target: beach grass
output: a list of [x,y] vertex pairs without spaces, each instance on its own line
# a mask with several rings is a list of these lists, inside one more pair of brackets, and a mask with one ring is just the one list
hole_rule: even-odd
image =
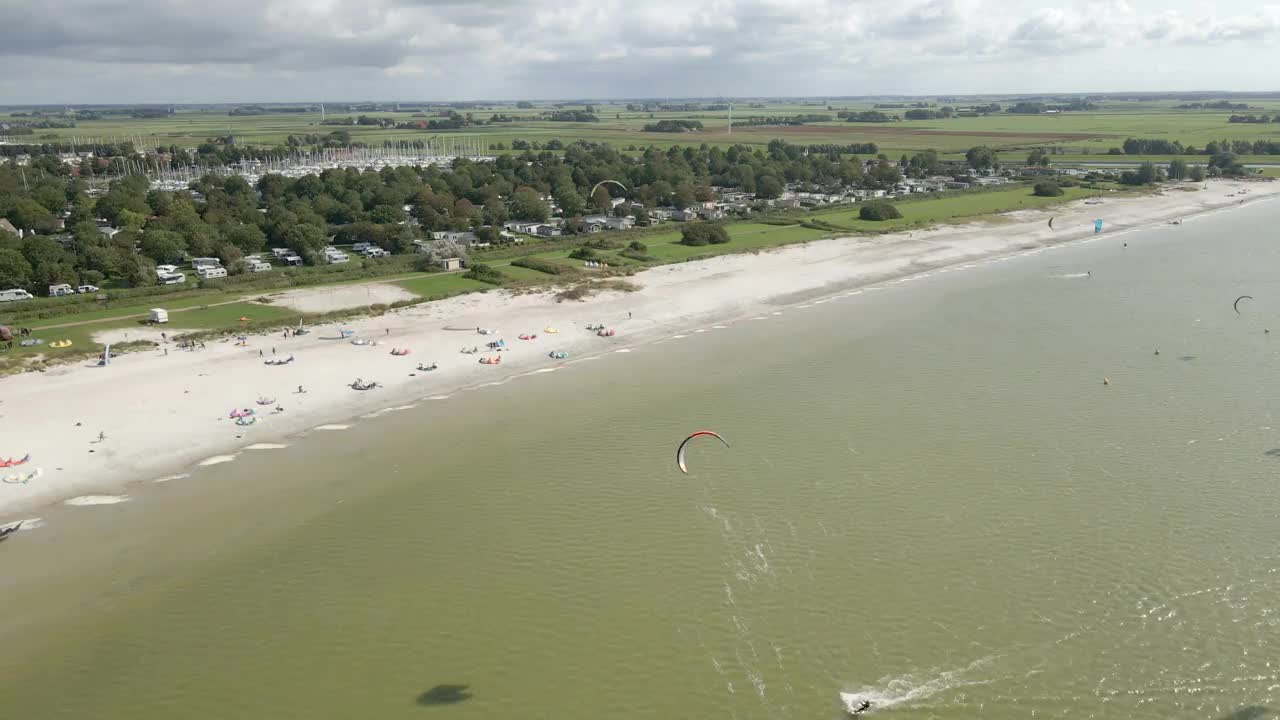
[[860,220],[858,208],[812,213],[808,218],[853,231],[879,232],[982,216],[987,216],[1010,211],[1041,208],[1103,194],[1107,191],[1077,187],[1063,188],[1065,195],[1058,197],[1036,197],[1029,186],[1018,186],[1007,189],[950,194],[927,194],[894,203],[902,215],[899,219],[880,221]]
[[458,273],[426,275],[410,279],[396,281],[395,284],[414,294],[427,299],[441,299],[469,292],[482,291],[493,287],[488,284],[480,281],[467,278]]

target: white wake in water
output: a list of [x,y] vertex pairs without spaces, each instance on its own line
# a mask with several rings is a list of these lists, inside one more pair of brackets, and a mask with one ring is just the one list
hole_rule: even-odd
[[875,686],[839,692],[840,699],[846,710],[851,712],[864,701],[871,701],[873,711],[910,703],[916,703],[948,690],[962,687],[988,684],[990,680],[968,678],[968,674],[989,662],[992,657],[978,659],[965,668],[927,675],[909,674],[881,679]]

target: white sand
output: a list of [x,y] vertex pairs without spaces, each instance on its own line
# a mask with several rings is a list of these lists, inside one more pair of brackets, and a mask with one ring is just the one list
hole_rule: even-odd
[[[282,305],[298,311],[310,313],[323,313],[350,308],[357,308],[377,304],[390,304],[397,301],[415,299],[415,295],[396,285],[381,283],[364,283],[364,284],[307,288],[269,295],[272,305]],[[177,321],[181,318],[170,318]]]
[[[42,468],[44,476],[25,485],[0,484],[0,515],[81,495],[115,495],[130,482],[174,475],[195,466],[227,462],[249,441],[260,447],[304,431],[345,429],[354,417],[386,408],[403,408],[416,399],[445,399],[459,389],[493,384],[663,338],[683,338],[693,331],[740,319],[769,319],[785,304],[807,303],[881,281],[1093,236],[1093,218],[1106,219],[1104,238],[1127,228],[1159,224],[1211,210],[1280,194],[1280,183],[1213,182],[1205,192],[1168,191],[1148,198],[1107,199],[1103,205],[1076,204],[1042,211],[1022,211],[986,221],[883,236],[844,238],[655,268],[632,278],[642,289],[633,293],[604,292],[583,302],[558,303],[551,293],[469,295],[409,308],[374,319],[347,323],[359,333],[382,342],[379,347],[353,347],[349,342],[321,339],[336,335],[332,328],[316,327],[310,335],[285,339],[278,334],[250,338],[248,347],[213,341],[203,351],[144,352],[120,356],[107,368],[72,366],[59,371],[0,379],[0,456],[32,454],[31,468]],[[373,284],[287,294],[294,307],[315,311],[394,300],[387,286]],[[251,407],[259,396],[275,397],[284,414],[263,413],[256,426],[237,426],[227,415],[235,407]],[[480,365],[477,359],[495,354],[460,355],[460,347],[480,346],[499,336],[510,346],[498,366]],[[295,355],[295,363],[278,367],[264,365],[260,350],[270,359],[273,346],[280,356]],[[584,329],[595,322],[617,329],[617,336],[603,339]],[[357,377],[380,383],[377,389],[361,392],[347,386]],[[502,328],[497,337],[445,328]],[[547,357],[552,349],[570,353],[567,362]],[[439,362],[436,372],[418,372],[417,364]],[[409,357],[390,356],[393,347],[411,348]],[[517,341],[518,333],[539,333],[535,341]],[[1251,192],[1241,197],[1226,197],[1246,185]],[[1055,231],[1047,227],[1048,216],[1055,216]],[[561,333],[543,334],[552,325]]]

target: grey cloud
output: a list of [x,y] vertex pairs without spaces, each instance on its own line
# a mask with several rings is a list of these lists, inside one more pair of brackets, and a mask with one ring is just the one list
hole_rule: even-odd
[[[394,90],[398,97],[484,97],[763,94],[844,94],[941,77],[1020,77],[1016,63],[1050,61],[1059,56],[1084,57],[1083,51],[1161,44],[1199,46],[1260,45],[1280,29],[1280,11],[1272,6],[1207,16],[1176,7],[1191,0],[1165,0],[1160,14],[1139,14],[1122,0],[1076,5],[1060,0],[1033,0],[1012,4],[999,0],[651,0],[363,0],[360,4],[303,0],[223,0],[214,8],[204,0],[0,0],[0,53],[8,68],[25,67],[34,87],[80,77],[84,87],[107,87],[114,78],[164,78],[180,73],[199,92],[201,84],[268,97],[280,92],[349,97]],[[291,73],[289,87],[279,88],[279,73]]]

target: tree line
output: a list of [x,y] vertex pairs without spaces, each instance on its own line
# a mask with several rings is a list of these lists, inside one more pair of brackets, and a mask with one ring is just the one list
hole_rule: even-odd
[[[243,258],[271,247],[288,247],[310,264],[323,263],[323,249],[331,242],[369,241],[392,252],[405,252],[428,232],[473,230],[485,240],[501,243],[497,228],[509,220],[545,221],[558,206],[571,232],[581,215],[612,211],[610,185],[596,187],[601,180],[616,180],[628,187],[627,198],[648,207],[685,207],[715,198],[711,186],[734,188],[761,198],[779,198],[787,183],[890,188],[902,178],[895,163],[879,160],[866,172],[861,161],[838,152],[822,153],[775,139],[765,148],[745,146],[648,148],[635,157],[605,145],[579,142],[568,145],[562,154],[545,151],[502,155],[491,161],[455,160],[451,167],[401,167],[378,170],[334,169],[294,179],[268,173],[253,186],[239,176],[204,175],[187,189],[172,192],[150,188],[146,176],[132,175],[111,182],[106,192],[94,197],[85,179],[74,176],[54,157],[45,174],[24,179],[13,164],[0,165],[0,215],[31,234],[21,239],[0,231],[0,288],[21,287],[41,291],[50,284],[100,284],[109,279],[129,288],[155,283],[155,264],[176,264],[188,257],[219,257],[233,274],[244,270]],[[120,231],[109,237],[99,229],[98,218]]]

